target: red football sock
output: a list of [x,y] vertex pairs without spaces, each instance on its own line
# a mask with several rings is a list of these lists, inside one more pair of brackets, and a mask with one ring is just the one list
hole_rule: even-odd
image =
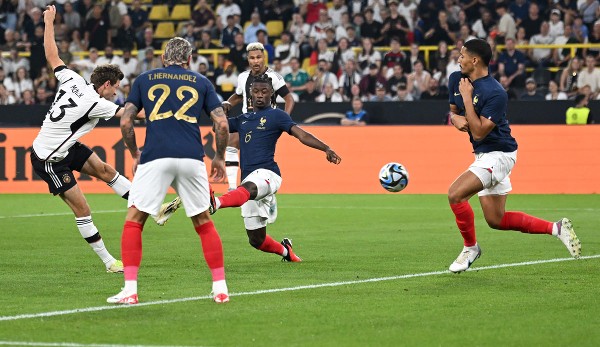
[[449,204],[456,217],[456,223],[459,229],[464,240],[464,246],[469,247],[473,246],[477,243],[476,238],[474,220],[474,213],[468,201],[463,202],[454,204]]
[[271,237],[267,234],[264,241],[258,248],[258,249],[264,252],[270,253],[274,253],[279,255],[283,255],[285,247],[280,243],[276,241]]
[[546,221],[522,212],[514,211],[506,211],[501,221],[500,228],[502,230],[516,230],[524,233],[539,234],[552,234],[553,222]]
[[143,225],[139,223],[131,221],[126,221],[123,228],[121,250],[124,267],[124,276],[125,280],[137,280],[139,267],[140,267],[142,256],[142,237]]
[[243,186],[239,186],[238,188],[223,195],[218,198],[220,200],[220,204],[219,208],[230,207],[238,207],[242,205],[249,200],[250,194],[248,190]]
[[213,222],[211,221],[194,228],[200,237],[203,252],[205,260],[211,272],[214,281],[223,280],[225,279],[223,253],[222,242]]

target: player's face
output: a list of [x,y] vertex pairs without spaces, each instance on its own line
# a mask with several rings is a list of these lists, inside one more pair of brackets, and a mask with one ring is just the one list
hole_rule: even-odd
[[459,64],[461,69],[461,72],[466,75],[470,75],[468,74],[473,71],[474,67],[474,57],[469,54],[465,47],[462,47],[460,51],[460,55],[458,61]]
[[250,51],[248,54],[248,62],[253,74],[257,74],[261,72],[262,68],[265,66],[264,61],[264,56],[263,52],[259,50],[254,50],[256,51]]
[[102,97],[109,100],[113,98],[116,94],[116,92],[118,89],[120,85],[120,81],[118,79],[117,82],[113,85],[111,85],[109,80],[105,85],[105,87],[102,92]]
[[268,83],[260,82],[253,83],[251,91],[252,95],[252,100],[253,104],[256,108],[261,109],[270,106],[270,104],[272,93],[272,88]]

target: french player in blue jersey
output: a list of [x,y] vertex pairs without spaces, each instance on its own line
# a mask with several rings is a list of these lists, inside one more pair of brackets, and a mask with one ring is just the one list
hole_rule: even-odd
[[473,210],[468,201],[473,195],[478,194],[485,219],[491,228],[502,230],[515,230],[525,233],[554,235],[562,241],[573,257],[579,257],[581,253],[581,244],[574,231],[570,220],[565,217],[554,223],[517,211],[505,211],[507,195],[512,189],[509,176],[517,158],[517,142],[511,135],[511,130],[506,117],[507,103],[507,94],[500,84],[488,72],[488,67],[492,54],[491,47],[485,40],[473,39],[466,42],[460,52],[459,63],[462,70],[449,75],[449,86],[450,120],[458,130],[469,134],[475,156],[475,162],[450,185],[448,196],[450,206],[456,217],[456,222],[464,240],[464,247],[458,257],[450,266],[449,270],[456,273],[464,271],[481,255],[481,249],[476,240]]
[[271,107],[271,97],[274,92],[271,79],[268,75],[264,74],[255,77],[250,89],[254,110],[234,118],[229,118],[229,132],[238,133],[240,148],[241,186],[211,201],[211,214],[220,208],[241,206],[241,211],[248,237],[251,246],[264,252],[277,254],[282,256],[284,260],[292,262],[300,262],[301,258],[294,254],[291,241],[285,238],[279,243],[266,233],[266,225],[274,222],[277,216],[277,207],[275,194],[281,186],[282,180],[280,170],[274,159],[276,144],[282,133],[287,133],[297,138],[302,144],[325,152],[327,161],[338,165],[342,160],[331,148],[311,134],[305,131],[296,124],[285,111]]
[[[202,250],[213,279],[212,291],[214,301],[220,303],[229,301],[224,269],[222,242],[208,211],[210,204],[210,190],[204,158],[204,153],[198,121],[202,110],[209,114],[214,124],[216,136],[216,154],[212,161],[211,174],[217,182],[225,177],[224,153],[228,137],[228,125],[226,116],[212,84],[203,75],[188,70],[193,46],[184,39],[176,37],[168,41],[162,59],[164,67],[144,72],[138,76],[132,86],[121,121],[121,127],[123,138],[134,160],[134,176],[128,202],[128,210],[122,236],[122,252],[124,267],[125,286],[121,292],[107,299],[108,303],[129,304],[138,304],[137,282],[142,253],[142,230],[147,217],[157,213],[169,187],[173,187],[180,196],[187,216],[191,218],[194,227],[201,240]],[[133,123],[135,116],[142,107],[145,111],[147,122],[145,143],[143,152],[138,149]]]

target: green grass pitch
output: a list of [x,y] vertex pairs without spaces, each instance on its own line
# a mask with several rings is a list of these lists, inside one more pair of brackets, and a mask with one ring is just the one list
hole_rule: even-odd
[[[78,234],[72,214],[59,198],[46,195],[2,195],[0,199],[0,345],[71,346],[139,345],[144,346],[593,346],[600,346],[600,301],[597,296],[600,285],[600,238],[598,218],[600,214],[600,195],[515,195],[508,198],[507,210],[519,210],[553,221],[565,216],[571,218],[583,246],[583,259],[573,261],[559,239],[551,237],[492,230],[485,224],[476,198],[471,200],[476,216],[478,239],[484,253],[471,271],[457,275],[444,272],[462,248],[462,241],[444,195],[409,195],[403,193],[379,195],[279,195],[279,220],[267,230],[276,239],[289,236],[304,263],[282,263],[278,256],[262,253],[249,246],[238,209],[222,209],[213,217],[223,240],[227,278],[232,301],[220,306],[207,299],[212,283],[202,255],[199,239],[182,209],[162,228],[149,221],[144,231],[144,255],[139,277],[140,306],[113,309],[104,299],[120,291],[123,275],[104,273],[104,266]],[[108,195],[87,195],[93,217],[111,253],[120,258],[120,236],[125,214],[125,200]]]

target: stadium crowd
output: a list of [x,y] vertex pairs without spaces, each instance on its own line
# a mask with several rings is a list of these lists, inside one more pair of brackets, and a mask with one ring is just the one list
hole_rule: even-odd
[[[191,42],[202,54],[195,51],[189,68],[204,74],[214,83],[221,96],[226,99],[236,88],[238,74],[248,67],[245,48],[248,43],[261,42],[265,47],[269,65],[283,76],[297,101],[342,102],[358,98],[364,101],[409,101],[427,99],[447,99],[447,76],[458,69],[459,50],[467,40],[476,37],[488,40],[495,50],[489,71],[505,88],[510,98],[524,100],[545,100],[575,99],[579,93],[590,99],[600,98],[600,72],[595,68],[600,59],[600,46],[573,50],[566,48],[527,48],[528,43],[537,45],[585,43],[600,44],[600,0],[402,0],[264,0],[260,1],[202,0],[192,3],[178,1],[122,0],[0,0],[0,104],[48,104],[52,102],[57,82],[44,57],[42,10],[48,4],[56,4],[58,11],[55,23],[60,58],[88,80],[95,65],[107,63],[118,64],[126,75],[114,102],[123,103],[134,78],[141,72],[162,66],[159,53],[168,37],[180,36]],[[421,46],[438,46],[427,52]]]

